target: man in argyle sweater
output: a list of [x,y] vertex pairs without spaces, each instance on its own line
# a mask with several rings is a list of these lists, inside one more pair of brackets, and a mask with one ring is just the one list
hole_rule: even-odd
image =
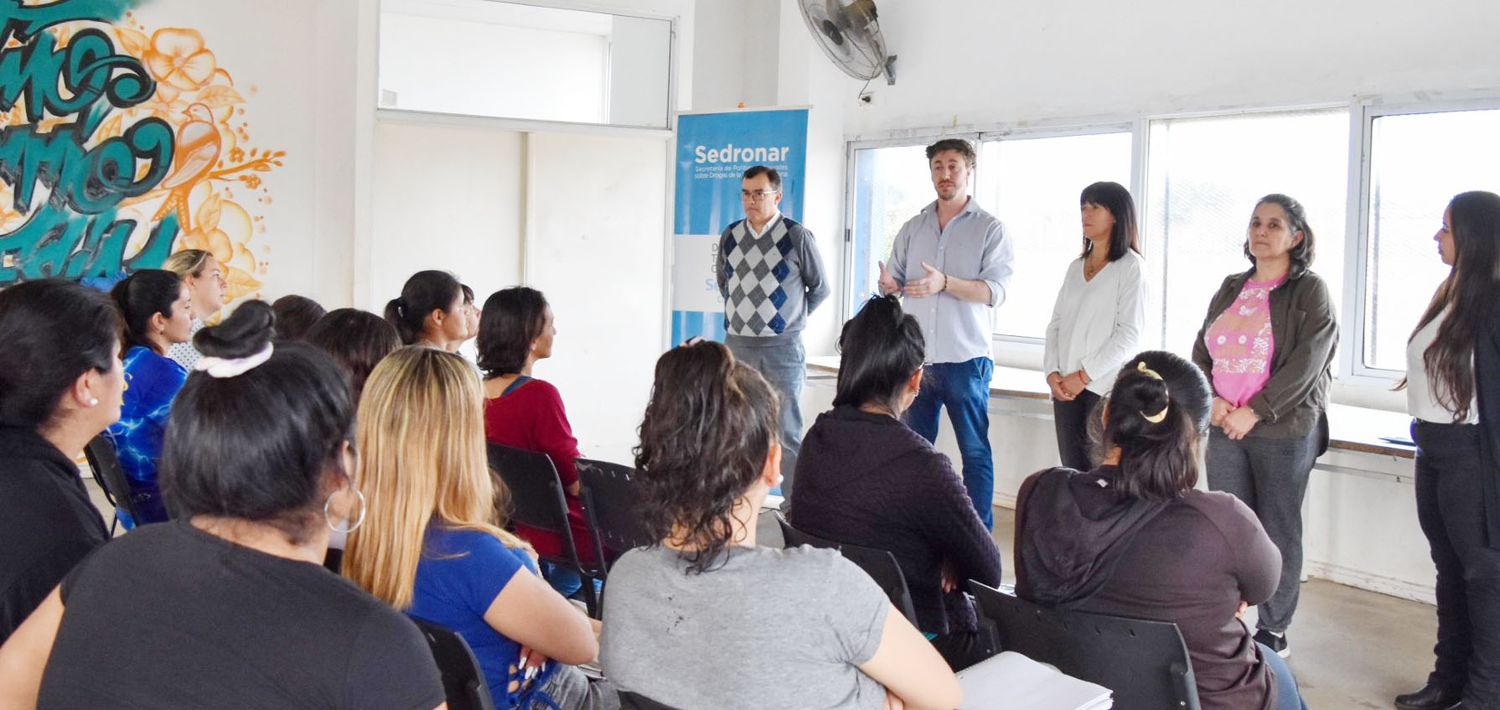
[[801,445],[803,426],[799,400],[805,377],[805,352],[800,337],[808,315],[830,294],[814,237],[804,226],[780,214],[778,206],[782,196],[780,175],[773,167],[753,166],[743,174],[741,195],[746,218],[729,225],[722,233],[715,260],[715,276],[724,301],[726,343],[738,360],[758,370],[777,391],[781,400],[782,494],[790,499],[797,456]]

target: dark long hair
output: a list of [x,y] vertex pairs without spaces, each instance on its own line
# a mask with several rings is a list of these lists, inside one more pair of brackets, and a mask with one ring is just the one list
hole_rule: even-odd
[[310,298],[295,294],[280,297],[271,304],[275,314],[276,342],[304,340],[308,331],[326,312],[322,305]]
[[513,287],[498,291],[487,298],[482,308],[477,339],[477,365],[487,378],[491,378],[520,373],[525,366],[532,342],[541,335],[548,304],[542,292],[526,287]]
[[[1305,208],[1300,202],[1284,194],[1271,193],[1258,200],[1255,207],[1259,208],[1262,204],[1272,203],[1281,207],[1286,215],[1289,229],[1294,232],[1299,231],[1303,233],[1303,240],[1289,251],[1291,262],[1287,279],[1292,280],[1299,278],[1310,269],[1315,257],[1315,240],[1313,231],[1308,222]],[[1248,233],[1242,248],[1245,256],[1253,266],[1257,262],[1250,250]]]
[[393,325],[404,344],[415,344],[422,336],[427,317],[436,309],[447,313],[455,301],[461,297],[462,287],[458,280],[448,272],[436,270],[424,270],[413,274],[406,282],[399,297],[388,302],[384,310],[384,318]]
[[90,370],[107,373],[112,367],[113,348],[120,338],[120,320],[110,299],[102,292],[61,279],[45,279],[22,283],[0,290],[0,364],[0,425],[36,430],[51,423],[61,398],[81,375]]
[[913,317],[905,313],[894,295],[871,297],[856,315],[845,323],[838,342],[841,355],[834,406],[859,406],[870,404],[885,406],[895,414],[904,384],[924,363],[925,344],[920,326]]
[[384,357],[401,347],[400,339],[392,325],[373,313],[351,308],[341,308],[328,313],[311,326],[304,337],[306,342],[327,352],[342,366],[349,371],[352,396],[357,405],[367,379],[374,368]]
[[1482,191],[1470,191],[1455,196],[1448,205],[1449,221],[1455,248],[1454,263],[1413,332],[1412,336],[1451,307],[1439,328],[1435,340],[1423,354],[1423,362],[1440,404],[1454,413],[1459,421],[1468,419],[1475,394],[1473,363],[1474,345],[1482,327],[1489,322],[1500,287],[1500,195]]
[[1195,485],[1200,474],[1198,450],[1202,435],[1208,427],[1211,410],[1211,390],[1205,376],[1199,368],[1177,355],[1162,351],[1146,351],[1132,358],[1121,370],[1103,408],[1103,439],[1105,446],[1118,446],[1121,450],[1119,490],[1124,496],[1146,500],[1169,500],[1180,497]]
[[657,362],[653,389],[639,430],[640,444],[633,450],[642,492],[642,516],[654,536],[665,541],[680,527],[689,573],[703,573],[723,564],[734,532],[730,514],[734,506],[761,474],[772,446],[778,441],[779,409],[776,393],[757,371],[736,361],[724,344],[702,341],[668,350]]
[[181,294],[183,282],[175,272],[157,269],[144,269],[135,272],[114,286],[110,294],[119,311],[123,327],[123,340],[126,347],[140,346],[155,350],[149,337],[151,317],[159,312],[166,318],[172,317],[173,307]]
[[[175,517],[215,515],[273,525],[295,543],[304,542],[322,521],[324,498],[333,487],[329,475],[350,475],[341,468],[340,453],[345,442],[353,442],[354,409],[347,377],[327,354],[305,343],[277,344],[269,360],[239,375],[219,378],[204,372],[192,372],[176,398],[165,433],[160,476],[164,496]],[[221,325],[201,330],[194,338],[194,345],[203,355],[231,359],[253,356],[271,343],[274,316],[270,306],[259,300],[241,304]]]
[[[1088,185],[1080,194],[1080,208],[1087,204],[1099,205],[1109,211],[1114,220],[1107,257],[1112,262],[1125,256],[1126,252],[1132,250],[1140,254],[1135,204],[1127,188],[1117,183],[1102,181]],[[1086,258],[1093,247],[1093,242],[1084,236],[1080,258]]]

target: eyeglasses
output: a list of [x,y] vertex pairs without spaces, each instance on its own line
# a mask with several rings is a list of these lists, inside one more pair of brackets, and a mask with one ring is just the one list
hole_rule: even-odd
[[755,191],[741,190],[742,200],[749,200],[757,202],[762,201],[773,195],[777,194],[777,190],[763,190]]

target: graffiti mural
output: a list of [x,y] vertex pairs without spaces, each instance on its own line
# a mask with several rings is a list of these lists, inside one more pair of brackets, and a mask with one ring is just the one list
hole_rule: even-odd
[[267,249],[255,236],[265,233],[263,210],[272,202],[261,176],[284,165],[285,152],[252,146],[245,105],[255,86],[241,88],[194,28],[146,27],[134,15],[135,0],[0,0],[0,287],[24,280],[58,276],[106,287],[134,269],[159,267],[171,252],[188,247],[209,250],[224,266],[231,301],[255,293],[267,268]]

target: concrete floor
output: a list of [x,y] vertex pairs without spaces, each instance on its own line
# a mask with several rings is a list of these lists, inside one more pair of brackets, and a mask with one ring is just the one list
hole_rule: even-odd
[[[1394,695],[1420,688],[1431,666],[1436,620],[1434,607],[1316,579],[1304,583],[1297,616],[1289,634],[1293,652],[1288,661],[1296,675],[1309,709],[1392,709]],[[1005,583],[1012,584],[1014,512],[996,506],[994,538],[1003,556]],[[758,534],[760,544],[779,545],[781,536],[772,518],[764,516]],[[108,518],[112,511],[95,482],[86,478],[94,502]]]
[[[1303,584],[1297,615],[1289,632],[1292,654],[1288,662],[1297,678],[1308,707],[1315,710],[1372,709],[1393,709],[1393,696],[1420,688],[1432,666],[1436,626],[1435,607],[1315,579]],[[994,536],[1005,563],[1005,581],[1013,584],[1014,511],[996,506]]]

